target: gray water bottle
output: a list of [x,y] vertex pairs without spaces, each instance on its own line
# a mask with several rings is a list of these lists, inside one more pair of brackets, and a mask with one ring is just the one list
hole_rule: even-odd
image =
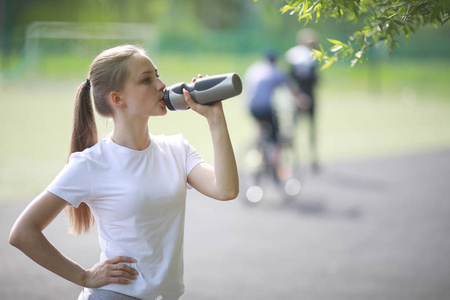
[[184,99],[183,88],[188,91],[195,102],[202,104],[208,104],[227,99],[239,95],[242,91],[242,82],[237,73],[229,73],[218,75],[210,76],[199,78],[193,83],[185,83],[183,82],[174,84],[166,89],[164,95],[164,102],[169,110],[185,110],[189,108],[189,106]]

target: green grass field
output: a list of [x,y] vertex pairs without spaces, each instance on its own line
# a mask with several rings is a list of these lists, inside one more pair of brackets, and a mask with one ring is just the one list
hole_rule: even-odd
[[[319,141],[321,161],[325,163],[415,152],[450,147],[450,86],[449,61],[390,61],[376,67],[364,65],[349,69],[347,65],[337,65],[321,73],[321,83],[318,90],[319,110]],[[73,59],[55,59],[42,62],[37,73],[43,75],[0,82],[2,100],[0,136],[0,202],[33,197],[44,189],[64,165],[66,161],[71,125],[73,99],[78,85],[85,79],[90,59],[85,58]],[[227,55],[188,57],[178,55],[159,55],[154,59],[165,83],[169,85],[179,81],[187,81],[199,73],[210,75],[229,72],[236,72],[243,76],[246,68],[255,61],[255,57],[238,57]],[[208,128],[205,120],[191,111],[181,112],[169,112],[167,116],[151,119],[149,124],[152,134],[172,134],[181,132],[208,161],[213,162]],[[246,110],[244,97],[240,96],[224,102],[230,132],[238,159],[255,133],[255,127]],[[303,161],[307,162],[306,124],[301,123],[297,136]],[[112,122],[98,117],[98,126],[100,138],[112,130]]]

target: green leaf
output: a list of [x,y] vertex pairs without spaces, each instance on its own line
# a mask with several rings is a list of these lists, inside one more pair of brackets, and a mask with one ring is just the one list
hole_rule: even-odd
[[394,39],[392,39],[389,47],[389,54],[391,55],[397,43],[396,42]]
[[338,60],[337,57],[332,57],[319,69],[323,71],[324,70],[330,67],[332,64]]
[[346,46],[345,44],[338,40],[330,39],[326,39],[333,44],[337,45]]
[[333,51],[333,53],[338,51],[344,48],[342,45],[337,45],[333,46],[330,50],[332,53]]
[[306,13],[311,13],[312,10],[313,12],[314,6],[313,5],[309,7],[306,11]]
[[315,49],[313,49],[313,57],[319,61],[321,61],[323,58],[324,57],[324,53]]
[[319,44],[319,45],[321,52],[325,53],[324,49],[322,45],[323,44]]
[[[289,5],[286,5],[280,9],[280,12],[283,14],[290,10],[292,10],[295,8]],[[259,0],[254,0],[257,1]]]
[[398,25],[396,25],[393,23],[390,24],[399,36],[401,35],[399,30],[397,26]]

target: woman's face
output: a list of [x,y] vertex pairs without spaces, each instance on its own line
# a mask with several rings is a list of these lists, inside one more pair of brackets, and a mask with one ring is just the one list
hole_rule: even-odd
[[134,116],[142,116],[144,117],[164,115],[168,112],[165,104],[163,100],[164,92],[166,86],[159,78],[158,70],[148,56],[138,54],[130,58],[127,65],[129,75],[125,83],[123,91],[120,92],[120,96],[125,103],[126,110]]

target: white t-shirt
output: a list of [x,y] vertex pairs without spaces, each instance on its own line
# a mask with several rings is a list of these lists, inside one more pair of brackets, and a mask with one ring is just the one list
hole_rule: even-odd
[[312,50],[308,47],[304,45],[297,45],[287,51],[285,56],[287,61],[294,69],[294,73],[297,78],[309,78],[311,75],[311,71],[314,67],[317,64],[312,55]]
[[166,300],[177,299],[184,293],[183,272],[183,242],[187,177],[191,170],[203,160],[180,134],[173,136],[156,136],[150,135],[151,143],[146,149],[139,151],[118,145],[109,138],[105,138],[91,148],[72,154],[67,165],[47,188],[48,191],[60,197],[77,208],[82,201],[88,204],[96,220],[101,250],[100,260],[103,261],[118,256],[128,256],[136,259],[137,263],[129,264],[140,273],[129,285],[110,284],[101,288],[143,299],[154,299],[161,295]]
[[315,62],[312,56],[312,50],[308,47],[304,45],[297,45],[290,49],[286,52],[286,59],[290,64],[295,65],[300,64],[309,65],[313,65],[316,63]]

